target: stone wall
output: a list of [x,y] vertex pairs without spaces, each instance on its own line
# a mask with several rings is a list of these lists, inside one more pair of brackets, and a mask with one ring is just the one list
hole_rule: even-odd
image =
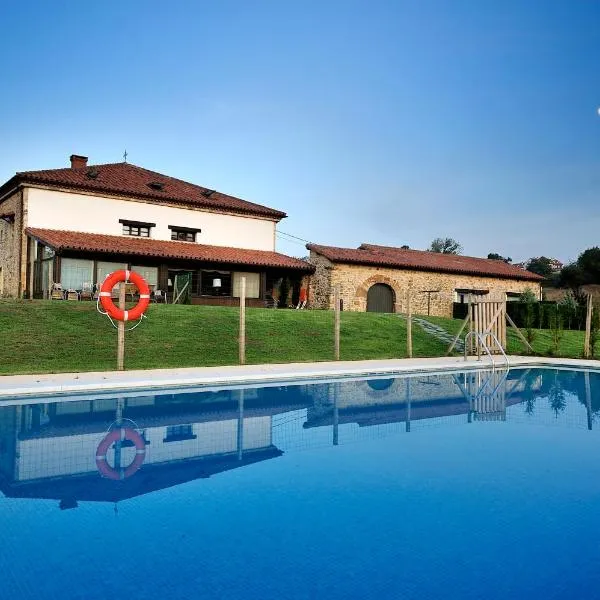
[[411,309],[414,314],[428,314],[428,295],[423,290],[440,290],[430,294],[429,314],[436,316],[451,317],[456,289],[467,289],[488,290],[491,297],[504,299],[506,292],[521,293],[526,289],[531,289],[539,298],[540,290],[540,283],[510,279],[429,272],[347,264],[332,263],[318,254],[311,252],[310,262],[317,268],[311,280],[310,307],[315,308],[333,308],[333,289],[339,285],[344,310],[359,311],[366,311],[368,290],[373,284],[382,283],[391,287],[394,293],[395,312],[406,312],[408,290],[411,289]]
[[308,288],[308,305],[310,308],[323,309],[328,309],[333,307],[334,300],[333,297],[333,290],[331,284],[331,273],[334,266],[329,260],[311,250],[309,262],[315,266],[316,270],[314,274],[310,277]]
[[10,223],[0,219],[0,267],[1,271],[0,278],[0,297],[20,297],[20,257],[22,250],[23,232],[22,215],[22,192],[18,191],[0,204],[0,214],[15,213],[14,222]]

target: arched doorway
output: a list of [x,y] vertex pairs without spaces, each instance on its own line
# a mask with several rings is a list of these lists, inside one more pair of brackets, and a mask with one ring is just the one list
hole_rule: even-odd
[[394,313],[394,293],[391,287],[385,284],[377,283],[369,288],[367,295],[367,311],[371,312]]

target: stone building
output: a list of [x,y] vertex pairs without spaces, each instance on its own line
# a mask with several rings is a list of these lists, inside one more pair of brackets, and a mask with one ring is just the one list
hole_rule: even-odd
[[316,270],[310,281],[309,296],[310,306],[314,308],[333,308],[335,288],[339,289],[344,311],[404,312],[410,292],[412,313],[451,317],[454,303],[466,303],[469,296],[515,299],[527,289],[532,290],[537,297],[541,299],[541,283],[543,277],[502,261],[367,244],[363,244],[356,249],[309,244],[310,260]]

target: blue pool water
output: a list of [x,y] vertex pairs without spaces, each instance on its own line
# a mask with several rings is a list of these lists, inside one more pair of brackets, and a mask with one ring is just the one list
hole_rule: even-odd
[[[0,401],[0,599],[4,599],[209,598],[405,598],[434,599],[600,598],[600,375],[596,372],[516,369],[509,372],[452,374],[240,389],[131,394],[35,399],[28,404]],[[97,448],[109,431],[128,429],[140,432],[142,461],[140,469],[120,479],[136,456],[136,445],[119,441],[97,460]],[[99,466],[115,477],[116,481],[100,474]]]

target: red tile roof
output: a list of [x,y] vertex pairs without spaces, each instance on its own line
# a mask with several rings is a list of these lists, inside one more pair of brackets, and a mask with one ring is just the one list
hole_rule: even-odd
[[[18,184],[38,184],[87,192],[102,193],[119,196],[138,198],[155,202],[182,204],[187,206],[261,216],[279,220],[286,217],[286,213],[250,202],[171,177],[128,163],[114,163],[75,168],[66,168],[47,170],[20,172],[0,187],[0,197]],[[161,184],[153,188],[148,184]]]
[[307,248],[321,255],[335,263],[346,263],[437,272],[441,272],[534,281],[542,281],[543,277],[502,261],[457,255],[445,254],[369,244],[363,244],[357,249],[308,244]]
[[287,256],[276,252],[197,244],[192,242],[154,240],[154,239],[123,236],[117,236],[69,231],[34,228],[26,228],[27,234],[60,252],[65,250],[108,254],[197,261],[212,263],[293,269],[312,273],[314,267],[305,261]]

